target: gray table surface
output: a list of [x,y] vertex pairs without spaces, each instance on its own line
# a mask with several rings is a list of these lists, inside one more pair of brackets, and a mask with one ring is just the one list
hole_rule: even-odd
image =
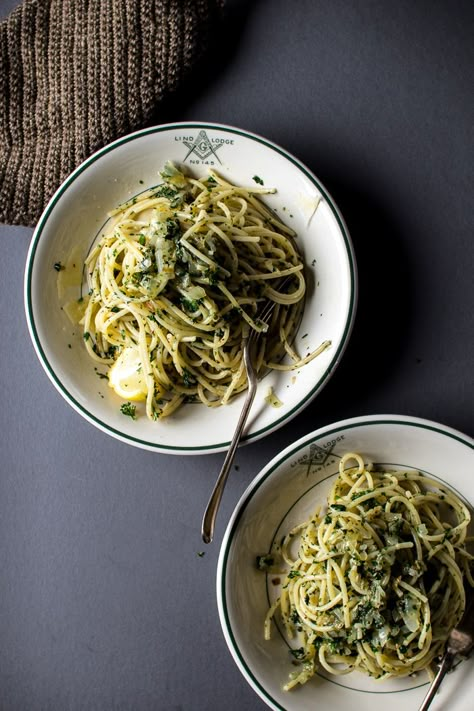
[[[223,458],[219,454],[189,457],[154,454],[117,442],[83,420],[55,391],[37,360],[27,331],[23,303],[23,272],[32,229],[0,226],[2,259],[0,284],[2,403],[0,410],[1,444],[0,503],[0,709],[8,711],[150,710],[263,709],[264,705],[242,678],[225,644],[218,619],[215,590],[216,562],[225,524],[245,487],[270,458],[298,437],[333,421],[361,414],[396,413],[427,417],[473,435],[473,293],[472,168],[474,5],[470,1],[386,0],[257,0],[253,2],[230,0],[222,39],[217,38],[210,69],[164,112],[165,121],[200,120],[226,123],[257,132],[287,148],[310,167],[332,193],[351,230],[359,266],[360,298],[354,332],[341,366],[320,396],[290,424],[259,442],[240,449],[222,505],[215,542],[204,550],[199,534],[202,512]],[[1,18],[17,3],[1,0]]]

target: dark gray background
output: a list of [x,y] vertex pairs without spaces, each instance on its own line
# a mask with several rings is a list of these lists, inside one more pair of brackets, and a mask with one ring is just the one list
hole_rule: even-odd
[[[470,1],[362,0],[264,0],[248,2],[229,1],[227,20],[207,70],[160,117],[162,121],[199,120],[223,122],[254,131],[284,146],[309,166],[332,193],[351,230],[359,266],[360,298],[354,333],[341,366],[321,395],[296,420],[264,440],[241,449],[223,501],[215,542],[199,558],[201,516],[223,455],[184,457],[144,452],[113,440],[81,419],[54,390],[37,360],[27,332],[23,306],[23,272],[32,229],[1,226],[1,326],[0,623],[0,709],[10,711],[148,710],[261,709],[265,707],[241,676],[228,651],[218,621],[215,593],[216,561],[225,523],[244,488],[274,454],[303,434],[338,419],[369,413],[401,413],[437,420],[473,435],[473,297],[472,166],[474,5]],[[17,2],[1,0],[2,18]]]

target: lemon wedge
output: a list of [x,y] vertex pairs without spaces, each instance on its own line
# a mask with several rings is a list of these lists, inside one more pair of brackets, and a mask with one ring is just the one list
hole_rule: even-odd
[[143,373],[138,349],[131,347],[127,347],[121,353],[110,369],[108,375],[109,386],[113,388],[117,395],[122,398],[132,401],[140,401],[145,399],[147,394],[147,390],[145,378]]

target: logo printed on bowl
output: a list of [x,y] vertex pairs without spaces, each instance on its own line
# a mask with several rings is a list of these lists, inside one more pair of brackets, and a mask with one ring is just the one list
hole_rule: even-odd
[[184,163],[191,155],[197,156],[198,160],[190,160],[190,162],[195,164],[204,163],[214,165],[214,160],[207,161],[212,155],[220,164],[221,162],[216,151],[224,145],[234,145],[234,139],[214,138],[210,138],[205,130],[200,130],[196,137],[188,136],[175,136],[175,141],[181,142],[189,149],[183,160]]
[[338,442],[344,440],[344,435],[341,435],[327,442],[321,446],[314,443],[310,444],[308,453],[299,458],[290,465],[292,467],[302,464],[307,464],[307,475],[310,474],[312,467],[318,467],[318,470],[325,465],[330,456],[332,455],[334,448]]

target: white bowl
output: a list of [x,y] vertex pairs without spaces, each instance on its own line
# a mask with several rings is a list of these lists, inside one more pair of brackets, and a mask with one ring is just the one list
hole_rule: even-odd
[[[264,201],[298,232],[298,241],[306,262],[310,286],[303,319],[296,342],[303,354],[328,339],[333,345],[298,373],[272,372],[260,384],[243,441],[253,441],[276,429],[293,417],[312,400],[328,380],[342,356],[352,328],[357,298],[355,259],[347,229],[334,202],[320,182],[305,166],[283,149],[260,137],[235,128],[203,123],[183,123],[149,128],[124,137],[99,151],[78,167],[56,192],[39,221],[33,236],[28,256],[25,278],[25,304],[30,333],[38,356],[47,374],[60,393],[87,420],[109,434],[131,444],[161,452],[193,454],[224,450],[228,445],[242,405],[242,397],[237,397],[226,407],[214,408],[191,404],[181,407],[174,416],[155,422],[149,421],[144,414],[135,421],[119,413],[120,399],[97,376],[94,363],[85,352],[80,328],[74,328],[61,308],[63,299],[58,299],[56,262],[67,263],[73,247],[81,264],[107,218],[108,211],[145,188],[160,183],[159,172],[167,160],[183,164],[197,175],[204,175],[209,165],[235,183],[255,185],[252,178],[257,175],[278,192]],[[283,404],[279,410],[266,405],[264,399],[271,385]],[[81,295],[77,285],[68,296],[76,299]]]
[[[292,669],[286,640],[276,631],[271,640],[265,641],[263,635],[264,618],[270,603],[277,594],[270,581],[275,577],[257,570],[256,557],[270,552],[273,540],[278,540],[295,525],[307,519],[318,504],[323,504],[338,470],[339,459],[346,452],[355,451],[371,461],[388,467],[418,469],[446,483],[467,502],[474,503],[474,440],[450,428],[425,420],[409,417],[379,415],[350,419],[333,424],[307,435],[275,457],[254,480],[240,499],[226,530],[219,557],[217,579],[218,608],[225,639],[239,668],[251,686],[271,708],[301,711],[313,708],[341,711],[351,708],[378,711],[383,703],[384,711],[397,711],[403,703],[410,709],[418,709],[426,692],[427,675],[378,682],[356,672],[340,677],[315,676],[304,685],[285,693],[282,688]],[[446,678],[432,708],[462,711],[471,707],[469,696],[473,691],[474,659],[470,659]]]

